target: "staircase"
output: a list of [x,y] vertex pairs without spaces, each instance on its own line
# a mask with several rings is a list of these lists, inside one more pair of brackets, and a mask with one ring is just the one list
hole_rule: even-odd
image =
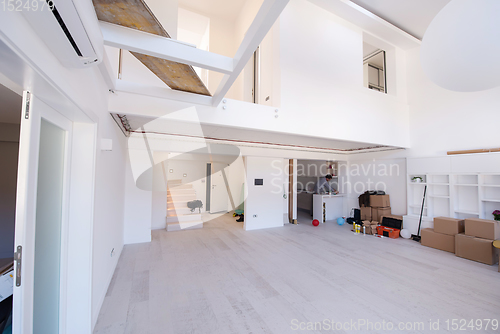
[[187,206],[187,202],[197,199],[195,190],[193,188],[191,184],[182,184],[182,180],[174,180],[168,181],[167,188],[167,214],[166,221],[167,231],[176,231],[188,229],[195,229],[203,227],[203,221],[198,209],[193,212]]

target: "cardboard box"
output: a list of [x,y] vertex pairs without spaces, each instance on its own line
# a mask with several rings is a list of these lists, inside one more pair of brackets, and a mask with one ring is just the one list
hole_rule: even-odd
[[465,234],[467,235],[490,240],[500,239],[500,222],[498,221],[481,219],[471,218],[466,218],[465,221]]
[[371,195],[370,198],[370,205],[372,208],[375,207],[390,207],[390,202],[389,195]]
[[370,226],[371,224],[371,222],[367,220],[363,220],[365,221],[362,221],[362,225],[365,226]]
[[464,220],[452,218],[444,217],[434,217],[434,231],[437,233],[452,235],[455,235],[460,233],[464,233],[465,229]]
[[371,207],[362,207],[360,208],[361,214],[361,220],[371,220],[371,214],[372,216],[371,209],[372,211]]
[[390,207],[386,207],[380,208],[376,207],[378,208],[372,208],[372,221],[376,221],[380,223],[382,219],[383,216],[387,216],[391,215],[391,209]]
[[365,228],[365,234],[367,235],[371,235],[372,233],[371,225],[367,225],[369,226],[364,225],[361,230],[361,233],[363,233],[363,228]]
[[493,246],[493,241],[488,239],[480,238],[463,234],[456,234],[455,237],[455,252],[456,256],[483,263],[490,265],[495,264],[499,259],[498,253],[498,249]]
[[425,228],[421,230],[421,245],[453,253],[455,253],[455,236],[435,232],[433,228]]
[[372,225],[374,225],[375,226],[379,224],[379,222],[377,221],[373,221],[372,219],[371,224]]

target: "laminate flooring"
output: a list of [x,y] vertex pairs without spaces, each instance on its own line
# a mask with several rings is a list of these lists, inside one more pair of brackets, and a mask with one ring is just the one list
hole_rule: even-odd
[[[331,221],[314,228],[307,217],[299,220],[300,224],[255,231],[245,231],[232,215],[228,214],[206,223],[202,229],[173,232],[162,230],[153,231],[153,241],[147,244],[125,245],[103,304],[94,333],[98,334],[131,333],[137,334],[234,333],[388,333],[392,323],[393,333],[429,333],[464,332],[452,330],[453,319],[471,324],[469,320],[486,319],[500,319],[500,275],[496,266],[489,266],[457,257],[453,254],[422,246],[412,240],[380,238],[352,234],[350,225],[340,226]],[[485,330],[486,320],[482,320],[482,329],[473,331],[480,333],[499,333],[491,325]],[[409,330],[398,330],[400,324]],[[465,332],[473,332],[469,326]]]

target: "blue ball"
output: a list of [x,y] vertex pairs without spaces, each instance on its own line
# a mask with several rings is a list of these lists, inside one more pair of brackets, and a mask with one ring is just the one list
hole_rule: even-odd
[[338,225],[342,225],[346,222],[345,221],[343,217],[339,217],[338,219],[337,217],[337,223]]

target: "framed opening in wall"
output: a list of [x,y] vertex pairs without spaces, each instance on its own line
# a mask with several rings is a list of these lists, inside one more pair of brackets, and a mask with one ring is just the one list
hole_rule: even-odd
[[363,81],[364,87],[381,92],[387,93],[386,66],[386,52],[383,50],[364,42],[363,45]]

